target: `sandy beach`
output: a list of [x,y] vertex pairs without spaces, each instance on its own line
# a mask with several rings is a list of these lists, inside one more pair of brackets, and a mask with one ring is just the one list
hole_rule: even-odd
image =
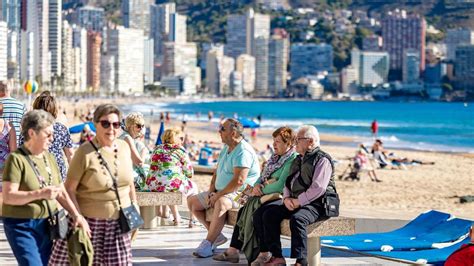
[[[337,188],[341,198],[341,209],[342,215],[361,217],[388,218],[393,219],[410,219],[422,212],[432,209],[450,213],[459,217],[474,219],[474,203],[460,203],[459,196],[474,195],[474,176],[472,172],[474,164],[474,154],[465,154],[395,150],[396,154],[401,157],[435,162],[435,165],[424,165],[408,166],[406,170],[398,169],[376,169],[377,176],[384,181],[380,183],[371,182],[366,172],[362,174],[362,180],[358,182],[337,180]],[[121,98],[117,99],[82,99],[77,102],[60,100],[60,105],[66,112],[66,117],[59,118],[69,126],[80,122],[79,118],[74,116],[74,110],[85,112],[100,103],[111,102],[118,105],[150,102],[150,99],[136,98]],[[340,142],[349,142],[350,138],[332,135],[321,135],[322,149],[326,151],[337,161],[336,168],[336,176],[340,175],[350,162],[349,158],[354,156],[357,149],[357,142],[352,148],[336,144]],[[216,124],[204,122],[189,122],[186,131],[191,140],[220,142]],[[272,142],[271,136],[272,130],[260,130],[257,142],[253,144],[257,150],[262,150]],[[194,178],[201,190],[206,190],[210,181],[210,175],[196,174]],[[159,127],[159,123],[151,124],[152,138],[156,137]],[[166,127],[181,125],[181,121],[171,121]],[[332,145],[323,145],[329,141]],[[167,100],[159,99],[159,101],[171,101]],[[248,137],[251,132],[246,132]]]

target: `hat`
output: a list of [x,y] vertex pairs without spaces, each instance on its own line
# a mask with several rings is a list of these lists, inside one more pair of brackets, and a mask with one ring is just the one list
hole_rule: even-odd
[[94,254],[92,243],[90,239],[86,233],[83,228],[78,227],[72,232],[67,241],[68,251],[68,260],[71,265],[92,265]]

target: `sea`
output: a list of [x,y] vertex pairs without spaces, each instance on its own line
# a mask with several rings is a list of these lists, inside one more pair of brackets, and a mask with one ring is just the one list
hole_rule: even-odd
[[333,134],[350,137],[355,140],[341,145],[356,145],[361,142],[369,146],[373,141],[370,126],[372,121],[376,119],[379,125],[378,138],[382,139],[386,148],[406,149],[428,151],[474,153],[474,103],[416,102],[334,102],[281,100],[269,101],[218,101],[214,100],[204,101],[182,101],[178,100],[173,102],[122,106],[125,112],[139,111],[149,118],[153,111],[153,119],[158,120],[160,112],[169,112],[174,119],[193,121],[191,120],[208,121],[207,113],[211,110],[214,114],[213,122],[217,125],[221,116],[228,117],[245,117],[251,119],[261,116],[261,127],[273,129],[285,125],[295,128],[304,124],[315,125],[321,134]]

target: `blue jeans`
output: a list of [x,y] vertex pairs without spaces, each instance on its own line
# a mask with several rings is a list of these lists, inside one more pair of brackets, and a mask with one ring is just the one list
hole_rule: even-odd
[[3,221],[5,233],[8,241],[17,261],[20,266],[27,265],[47,265],[52,251],[52,240],[50,240],[49,233],[48,222],[46,218],[42,219],[28,219],[8,218],[4,218]]

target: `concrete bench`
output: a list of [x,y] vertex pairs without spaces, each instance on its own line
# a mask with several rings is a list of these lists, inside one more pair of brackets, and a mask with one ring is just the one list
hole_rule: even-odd
[[155,207],[165,205],[181,205],[183,201],[182,200],[182,192],[137,192],[137,203],[140,208],[141,215],[144,221],[143,229],[149,229],[156,228],[160,223],[160,217],[157,217]]
[[[355,218],[337,217],[325,221],[317,222],[308,226],[307,228],[308,240],[308,261],[309,265],[321,265],[321,250],[320,237],[323,236],[348,235],[355,234]],[[238,212],[238,209],[232,209],[228,211],[226,219],[226,224],[233,226],[236,224]],[[291,233],[289,225],[289,220],[284,220],[281,224],[281,235],[286,236],[291,236]],[[206,219],[209,221],[212,216],[213,209],[208,209],[206,212]]]

